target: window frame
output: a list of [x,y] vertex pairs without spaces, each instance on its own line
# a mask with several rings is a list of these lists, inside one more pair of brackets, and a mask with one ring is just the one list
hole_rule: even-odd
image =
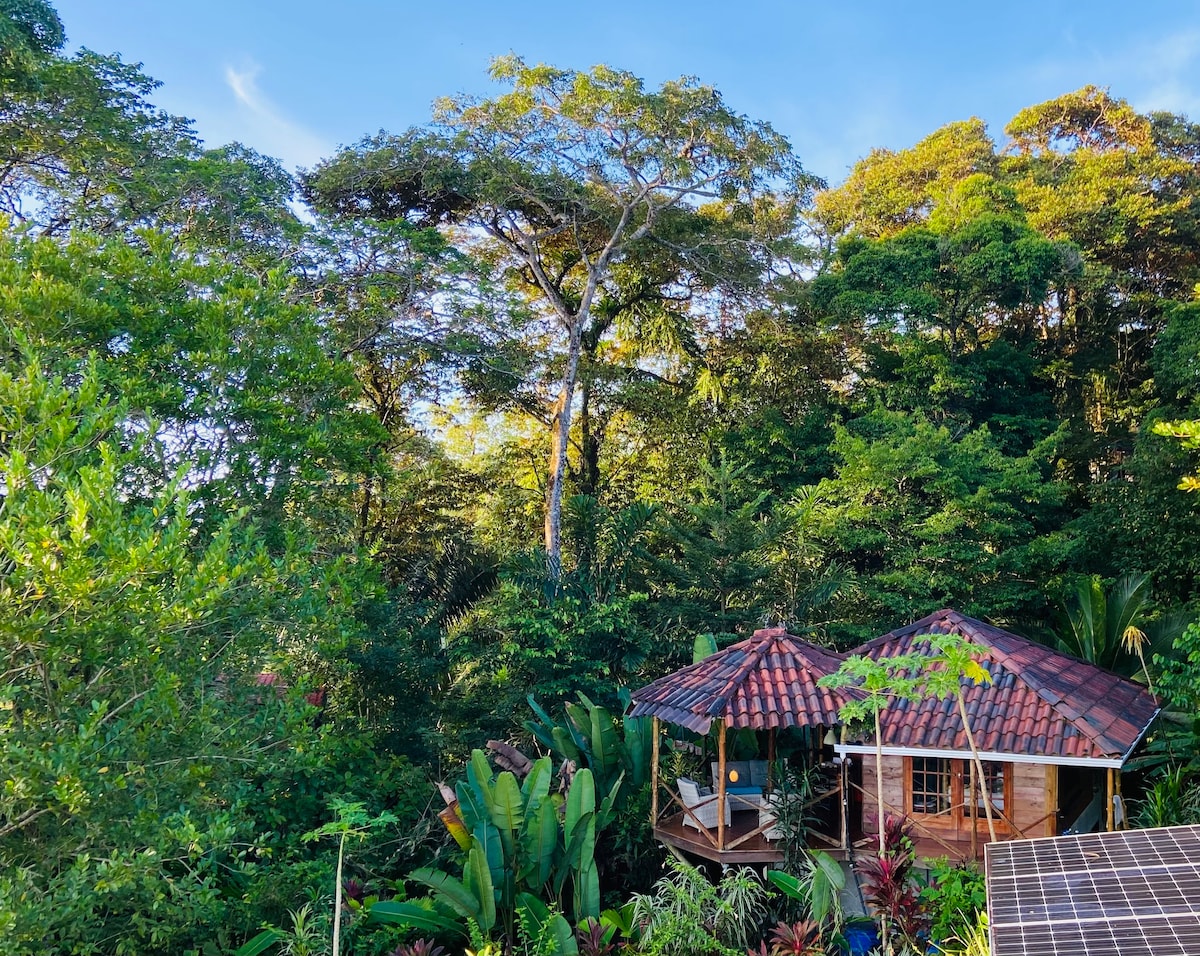
[[[933,753],[926,755],[905,757],[903,766],[906,812],[922,820],[936,824],[951,825],[958,829],[965,825],[969,826],[971,819],[971,808],[966,799],[972,772],[970,759],[944,757]],[[926,769],[918,770],[918,761],[937,761],[947,766],[949,807],[945,810],[927,810],[928,798],[932,791],[915,789],[915,773],[932,773]],[[1013,804],[1013,780],[1015,763],[1008,761],[984,760],[985,772],[991,764],[1003,770],[1003,784],[1002,803],[993,803],[994,822],[997,830],[1009,833],[1012,829],[1000,813],[1011,815]],[[986,826],[986,812],[976,793],[976,822]]]

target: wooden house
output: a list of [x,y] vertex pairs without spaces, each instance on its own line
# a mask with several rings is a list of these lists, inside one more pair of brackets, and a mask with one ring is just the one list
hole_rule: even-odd
[[817,831],[817,845],[848,855],[856,841],[869,848],[880,818],[876,783],[876,741],[839,725],[838,711],[855,690],[832,692],[817,683],[851,654],[879,658],[932,652],[922,635],[957,633],[979,648],[976,658],[992,680],[978,684],[964,678],[961,685],[968,721],[984,766],[981,787],[956,699],[891,700],[881,713],[884,814],[904,815],[913,823],[920,855],[977,859],[989,837],[984,799],[989,800],[998,840],[1117,828],[1123,820],[1119,773],[1159,712],[1157,702],[1143,686],[1079,659],[946,608],[841,655],[795,637],[780,628],[757,630],[753,637],[634,692],[630,714],[654,717],[656,747],[662,721],[701,734],[715,733],[716,767],[706,795],[703,781],[662,781],[655,777],[653,817],[656,835],[667,845],[722,862],[772,862],[780,858],[770,783],[738,791],[730,777],[725,731],[733,727],[764,731],[766,760],[774,760],[775,731],[801,727],[832,745],[835,760],[813,765],[826,775],[815,800],[840,807],[840,821]]
[[[1120,772],[1160,710],[1147,688],[1095,665],[946,608],[847,652],[878,659],[912,653],[933,653],[923,635],[955,633],[980,648],[977,658],[991,678],[990,683],[961,682],[971,729],[984,766],[985,788],[975,785],[971,749],[955,699],[894,700],[881,712],[884,813],[903,813],[913,821],[926,854],[977,857],[988,838],[982,792],[989,793],[998,839],[1037,837],[1114,828],[1123,822]],[[877,833],[875,741],[845,738],[834,747],[840,755],[858,761],[862,787],[853,803],[862,807],[862,830]]]

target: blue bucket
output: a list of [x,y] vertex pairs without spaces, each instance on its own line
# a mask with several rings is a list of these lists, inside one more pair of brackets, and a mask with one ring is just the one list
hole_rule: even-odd
[[851,956],[864,956],[869,953],[879,945],[880,939],[878,929],[874,923],[856,923],[846,927],[842,932],[845,942],[841,950]]

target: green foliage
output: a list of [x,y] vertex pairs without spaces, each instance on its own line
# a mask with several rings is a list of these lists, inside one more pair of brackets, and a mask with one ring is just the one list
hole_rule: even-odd
[[930,915],[930,938],[940,947],[948,941],[966,939],[986,910],[986,882],[983,872],[975,865],[950,864],[946,857],[933,861],[929,869],[928,882],[921,890],[919,899]]
[[656,956],[727,956],[744,953],[766,914],[766,891],[756,874],[748,868],[727,870],[715,886],[701,871],[672,859],[669,863],[672,872],[658,881],[650,894],[636,895],[632,901],[634,922],[640,927],[640,950]]
[[768,869],[764,875],[778,889],[791,899],[802,904],[804,915],[812,920],[820,927],[830,926],[836,930],[845,921],[841,906],[840,894],[844,888],[846,876],[839,863],[824,851],[812,850],[804,858],[800,868],[800,875]]
[[0,429],[6,437],[0,465],[5,491],[0,525],[5,683],[0,714],[5,740],[0,777],[11,782],[0,791],[1,912],[6,913],[8,952],[50,942],[63,953],[85,952],[111,936],[116,953],[176,950],[209,924],[229,932],[239,921],[236,888],[252,869],[255,852],[270,840],[254,821],[255,781],[306,763],[303,753],[315,744],[310,707],[297,695],[276,697],[249,681],[273,651],[275,636],[260,623],[273,617],[302,624],[288,604],[287,582],[235,517],[207,539],[196,539],[186,499],[176,484],[148,488],[139,467],[149,442],[122,435],[123,410],[105,400],[95,368],[86,368],[73,389],[31,367],[17,375],[0,370]]
[[594,701],[617,703],[616,686],[639,680],[653,632],[643,623],[648,596],[636,593],[620,595],[605,603],[591,603],[566,595],[549,600],[543,592],[532,592],[513,583],[504,582],[490,599],[476,607],[451,630],[447,653],[456,670],[449,710],[461,729],[458,739],[467,745],[505,737],[518,727],[514,718],[526,708],[525,699],[531,687],[537,687],[539,695],[553,699],[566,699],[581,691]]
[[1163,771],[1147,790],[1144,796],[1137,804],[1134,816],[1137,826],[1147,828],[1200,824],[1200,785],[1195,778],[1194,769],[1177,766]]
[[[556,945],[566,945],[561,910],[571,913],[577,921],[600,916],[599,878],[595,856],[597,836],[612,821],[614,805],[622,782],[619,774],[611,789],[598,793],[590,769],[576,770],[564,797],[550,792],[552,770],[549,756],[536,760],[520,786],[512,772],[494,773],[483,752],[476,749],[467,767],[467,776],[456,785],[457,811],[469,838],[461,878],[433,868],[417,869],[409,878],[429,888],[435,900],[457,918],[475,927],[485,941],[495,939],[515,942],[522,928],[527,939],[533,925],[556,940]],[[547,900],[559,908],[560,914],[541,913]],[[412,912],[392,910],[399,922]],[[531,910],[536,923],[528,924]]]
[[[847,636],[862,637],[876,634],[891,621],[914,619],[932,608],[954,606],[969,612],[1035,614],[1045,602],[1040,582],[1051,577],[1073,553],[1072,543],[1057,527],[1056,518],[1066,489],[1046,474],[1056,440],[1048,438],[1027,455],[1011,456],[1001,449],[985,425],[960,434],[916,415],[878,410],[839,430],[832,446],[841,461],[836,475],[822,487],[827,504],[819,513],[814,535],[824,543],[826,556],[857,571],[854,600],[834,605],[848,621],[863,622]],[[1039,569],[1035,582],[1026,576],[1031,568]]]

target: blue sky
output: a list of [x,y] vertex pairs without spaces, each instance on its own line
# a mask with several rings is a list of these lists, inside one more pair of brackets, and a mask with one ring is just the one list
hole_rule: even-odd
[[148,73],[164,83],[155,100],[163,107],[196,120],[198,132],[212,145],[236,139],[283,160],[290,167],[307,165],[380,128],[394,132],[427,121],[434,98],[457,92],[490,93],[486,70],[489,58],[512,50],[531,60],[581,69],[601,62],[632,71],[654,84],[689,73],[721,89],[731,107],[771,123],[790,138],[807,168],[835,183],[872,147],[904,148],[949,121],[980,115],[1001,139],[1003,125],[1017,110],[1092,82],[1143,109],[1168,109],[1200,120],[1200,2],[1016,1],[1004,5],[908,0],[810,3],[761,0],[680,3],[584,2],[345,0],[336,3],[296,0],[57,0],[71,50],[81,45],[143,63]]

